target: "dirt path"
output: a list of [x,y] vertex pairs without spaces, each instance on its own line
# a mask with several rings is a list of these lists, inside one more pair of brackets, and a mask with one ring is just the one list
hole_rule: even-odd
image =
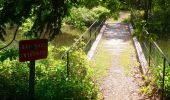
[[[137,74],[140,73],[138,69],[138,64],[133,44],[131,38],[131,36],[128,29],[128,25],[121,22],[123,20],[128,16],[128,13],[120,13],[120,19],[117,21],[113,21],[109,20],[105,23],[107,23],[106,29],[103,35],[101,40],[101,44],[104,44],[102,48],[103,49],[105,49],[110,54],[112,58],[111,63],[112,63],[110,67],[108,67],[107,73],[103,79],[100,83],[100,90],[102,91],[103,97],[104,100],[143,100],[141,96],[139,94],[139,88],[138,83],[136,79],[141,75]],[[99,52],[100,52],[100,50],[96,50]]]

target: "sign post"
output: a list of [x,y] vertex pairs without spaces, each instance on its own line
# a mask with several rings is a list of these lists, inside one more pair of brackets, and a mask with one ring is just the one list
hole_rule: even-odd
[[19,43],[19,61],[22,62],[26,61],[30,61],[30,65],[29,67],[30,71],[29,80],[29,99],[31,100],[35,100],[35,96],[34,89],[35,81],[34,83],[35,79],[35,60],[46,58],[48,53],[48,40],[46,39],[39,39],[35,40],[21,40]]
[[35,77],[35,61],[30,61],[30,67],[29,65],[30,69],[29,83],[29,94],[30,100],[35,100],[34,95],[34,89],[35,81],[34,83]]

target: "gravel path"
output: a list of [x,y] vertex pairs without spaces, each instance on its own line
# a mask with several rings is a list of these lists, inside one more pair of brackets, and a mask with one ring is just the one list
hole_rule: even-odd
[[[100,90],[102,91],[103,97],[104,100],[143,100],[140,94],[139,93],[138,77],[140,76],[139,73],[137,61],[135,52],[131,38],[130,34],[128,30],[128,25],[121,23],[119,19],[118,21],[113,23],[114,22],[108,21],[107,24],[106,29],[102,37],[102,40],[101,40],[104,44],[103,48],[108,50],[108,52],[112,55],[113,61],[112,60],[112,65],[108,71],[106,76],[105,76],[103,80],[100,84]],[[125,18],[124,16],[120,14],[120,19],[124,19]]]

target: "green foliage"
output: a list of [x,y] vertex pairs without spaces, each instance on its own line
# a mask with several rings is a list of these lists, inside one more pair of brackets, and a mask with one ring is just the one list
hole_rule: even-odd
[[118,11],[121,7],[121,2],[118,0],[102,0],[103,5],[113,13],[114,12]]
[[135,24],[135,30],[133,36],[136,36],[137,37],[139,41],[145,41],[146,40],[150,42],[154,42],[152,41],[157,39],[157,35],[153,34],[149,34],[146,29],[142,26],[140,21],[136,21]]
[[137,11],[132,10],[131,18],[133,25],[133,26],[135,30],[133,36],[136,36],[137,37],[139,41],[148,41],[152,42],[152,41],[157,39],[157,36],[155,34],[151,34],[147,32],[147,28],[145,27],[147,24],[147,22],[145,20],[141,19],[141,15],[142,15],[140,11],[137,10]]
[[98,7],[95,7],[91,9],[89,9],[85,7],[79,7],[77,8],[73,7],[70,12],[70,16],[66,17],[64,21],[65,23],[73,25],[78,28],[83,30],[90,26],[93,22],[97,20],[101,20],[105,19],[108,15],[110,11],[107,9],[101,6],[96,6]]
[[89,9],[99,5],[101,1],[102,0],[81,0],[80,4],[81,6],[85,6],[85,7],[89,8]]
[[[161,38],[163,37],[164,38],[169,38],[170,30],[170,21],[167,19],[170,17],[169,10],[170,12],[169,8],[170,10],[169,6],[166,6],[166,10],[161,8],[158,6],[156,6],[154,11],[151,17],[150,18],[149,22],[148,23],[148,28],[151,33],[155,33],[156,34]],[[169,4],[167,5],[170,5],[170,1]]]
[[[142,49],[144,49],[145,57],[149,58],[148,57],[150,56],[151,57],[150,61],[150,65],[149,67],[147,76],[144,76],[144,81],[145,83],[141,90],[141,92],[142,92],[148,95],[149,96],[153,97],[155,95],[161,96],[157,94],[160,94],[162,90],[162,86],[163,80],[162,82],[163,76],[163,58],[159,51],[158,53],[157,47],[156,49],[154,46],[151,46],[151,54],[147,53],[147,49],[146,51],[145,49],[149,48],[149,43],[145,42],[146,43],[146,47],[142,46],[145,47]],[[169,85],[170,77],[170,73],[169,75],[170,70],[168,62],[166,60],[165,65],[166,68],[165,73],[165,79],[164,83],[165,81],[164,87],[165,91],[164,94],[165,98],[170,97],[169,94],[170,92],[169,91],[170,83]],[[167,48],[167,45],[166,46]]]
[[141,88],[141,92],[142,92],[147,95],[150,96],[155,95],[153,94],[159,93],[160,89],[161,91],[161,86],[162,84],[161,79],[162,79],[160,75],[161,75],[162,71],[162,67],[161,66],[163,65],[155,67],[151,66],[149,67],[150,73],[150,75],[144,77],[144,83],[145,83],[143,87]]
[[147,95],[150,96],[152,95],[152,90],[150,86],[144,86],[140,88],[140,92],[142,92],[142,93]]
[[92,12],[96,13],[95,14],[95,18],[99,20],[101,20],[105,19],[109,16],[110,12],[110,10],[106,8],[101,6],[96,6],[98,7],[94,7],[92,10]]
[[[152,92],[155,92],[156,89],[158,92],[162,91],[162,84],[163,80],[162,82],[163,74],[163,66],[161,63],[160,65],[155,68],[156,67],[152,67],[152,71],[151,69],[153,75],[152,78],[153,76],[152,81],[153,81],[152,84],[153,89],[154,88]],[[170,82],[170,71],[169,64],[168,66],[166,62],[167,67],[166,65],[166,68],[165,73],[164,88],[165,93],[164,94],[165,98],[169,98],[170,97],[170,93],[169,95],[170,92],[169,89],[170,85],[169,80]]]
[[[92,81],[91,77],[92,71],[88,63],[85,55],[82,49],[76,49],[71,51],[69,56],[70,60],[69,73],[69,77],[67,74],[66,59],[56,59],[56,56],[58,53],[57,49],[53,46],[49,44],[49,54],[47,59],[41,60],[36,61],[36,76],[35,80],[36,80],[35,88],[36,98],[39,100],[48,100],[46,99],[53,100],[71,100],[96,100],[97,98],[97,93],[98,89]],[[29,72],[28,63],[22,63],[18,62],[18,59],[10,61],[11,60],[7,59],[0,63],[0,78],[1,82],[0,83],[0,92],[4,91],[7,94],[2,95],[2,99],[5,95],[9,98],[24,99],[24,100],[28,98],[28,80]],[[60,52],[64,52],[68,49],[67,48],[58,49],[60,50]]]
[[[148,66],[148,71],[146,75],[145,77],[144,75],[144,86],[142,86],[141,91],[143,93],[151,97],[159,96],[160,98],[161,94],[162,88],[163,68],[163,58],[159,51],[158,50],[153,44],[151,47],[151,51],[149,54],[149,47],[150,49],[149,44],[151,43],[147,40],[148,41],[141,41],[145,43],[145,44],[144,46],[142,42],[141,44],[142,48],[144,53],[145,53],[145,58],[146,56],[147,61],[149,61],[149,56],[151,57],[150,60],[150,66]],[[165,98],[168,97],[170,97],[169,94],[170,92],[169,91],[170,83],[169,85],[170,77],[170,73],[169,75],[170,69],[168,62],[166,60],[165,66],[166,64],[165,77],[165,90],[164,94]],[[162,48],[161,48],[165,54],[166,56],[167,52],[164,50],[166,47],[166,49],[168,48],[167,45],[163,45],[165,46],[164,49]],[[168,43],[167,40],[166,43]],[[159,42],[158,46],[160,44]]]
[[[150,73],[149,75],[144,77],[144,86],[141,87],[140,91],[148,96],[153,97],[154,95],[161,94],[162,88],[162,80],[163,74],[162,76],[163,69],[163,65],[158,65],[160,66],[151,66],[149,67]],[[164,98],[167,100],[170,96],[169,94],[170,92],[169,90],[170,84],[169,85],[170,78],[169,74],[170,68],[166,67],[166,71],[164,87]]]
[[26,37],[27,38],[32,39],[33,37],[33,35],[29,32],[31,29],[34,23],[35,19],[35,17],[30,18],[25,19],[25,21],[23,22],[21,27],[19,27],[19,34],[21,34],[21,35]]
[[19,60],[14,60],[10,61],[10,59],[6,59],[3,63],[0,63],[0,78],[1,82],[0,83],[0,88],[1,92],[0,94],[7,93],[3,95],[1,95],[1,100],[6,94],[7,98],[11,99],[16,98],[13,96],[19,96],[20,92],[23,96],[28,92],[28,73],[29,71],[27,67],[26,68],[27,64],[28,63],[22,63],[22,64],[17,61]]
[[144,11],[144,13],[142,14],[140,19],[142,19],[146,21],[146,26],[149,32],[150,33],[155,34],[161,38],[163,37],[164,38],[169,38],[170,28],[170,21],[168,19],[170,16],[169,12],[170,10],[170,1],[168,0],[142,0],[144,1],[140,0],[132,0],[131,5],[137,10]]
[[18,0],[17,2],[14,0],[1,0],[0,3],[0,40],[4,40],[4,36],[8,33],[5,30],[7,26],[5,25],[9,23],[12,24],[10,25],[16,24],[21,26],[22,28],[22,24],[24,24],[27,19],[34,17],[35,19],[27,32],[30,32],[31,35],[37,38],[40,38],[44,35],[41,33],[45,32],[45,35],[49,37],[50,39],[54,39],[55,36],[59,33],[61,26],[61,24],[62,20],[67,13],[68,13],[68,9],[75,4],[77,4],[77,0],[40,0],[36,1],[28,0]]
[[1,57],[0,55],[0,61],[2,62],[9,58],[12,62],[13,59],[16,59],[18,56],[18,49],[14,48],[9,48],[11,49],[5,49],[1,51],[0,52]]

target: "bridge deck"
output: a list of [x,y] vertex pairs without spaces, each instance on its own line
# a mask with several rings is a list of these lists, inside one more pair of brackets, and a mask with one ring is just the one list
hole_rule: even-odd
[[[98,74],[102,74],[104,72],[99,69],[106,70],[106,73],[103,78],[99,81],[97,78],[97,80],[100,84],[100,90],[102,91],[103,97],[104,100],[137,100],[142,99],[141,95],[139,93],[139,85],[137,81],[140,81],[139,78],[141,76],[139,70],[139,64],[137,61],[136,54],[132,40],[132,36],[130,34],[129,30],[128,25],[120,21],[114,22],[108,21],[110,22],[106,22],[106,27],[99,44],[96,51],[94,58],[92,60],[96,61],[96,62],[94,62],[99,64],[93,64],[97,67],[95,69]],[[100,60],[102,61],[97,61],[95,60]],[[121,15],[120,18],[122,18],[123,19]],[[104,56],[100,56],[100,55],[104,55]],[[103,57],[105,56],[109,56],[107,57]],[[107,63],[109,64],[104,64]]]

